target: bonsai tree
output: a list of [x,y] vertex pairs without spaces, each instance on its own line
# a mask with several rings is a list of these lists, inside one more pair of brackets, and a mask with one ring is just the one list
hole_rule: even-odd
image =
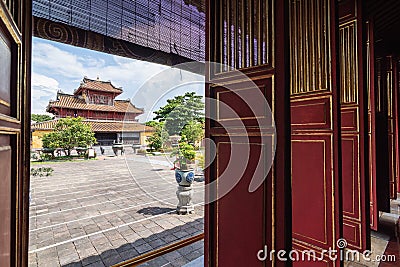
[[171,157],[176,156],[176,161],[175,159],[174,163],[178,163],[179,166],[178,169],[183,170],[189,170],[188,165],[194,163],[194,161],[196,156],[196,152],[194,146],[188,144],[187,140],[183,135],[180,141],[179,140],[179,145],[177,149],[176,149],[171,153]]

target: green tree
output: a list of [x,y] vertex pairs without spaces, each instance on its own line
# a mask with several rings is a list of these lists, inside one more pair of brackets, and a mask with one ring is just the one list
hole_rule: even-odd
[[153,127],[157,127],[160,123],[160,122],[152,120],[153,121],[149,121],[145,123],[146,126]]
[[59,120],[56,125],[53,132],[50,133],[43,136],[42,143],[43,141],[43,147],[48,148],[62,148],[66,151],[67,155],[70,155],[71,150],[76,147],[88,147],[96,142],[96,138],[94,137],[94,133],[91,128],[88,124],[83,123],[83,118],[79,117],[75,118],[68,117]]
[[180,134],[185,125],[191,121],[197,121],[203,123],[204,121],[204,104],[202,100],[202,96],[196,95],[195,92],[188,92],[183,95],[174,97],[173,99],[168,99],[166,105],[162,107],[157,111],[153,112],[157,115],[153,118],[163,123],[165,120],[165,127],[170,135]]
[[181,132],[181,135],[186,137],[188,142],[188,143],[195,144],[196,142],[201,140],[204,136],[204,124],[200,122],[192,120],[185,125]]
[[37,123],[40,122],[48,121],[53,119],[54,118],[49,115],[43,114],[32,114],[31,116],[31,120]]
[[168,141],[169,136],[167,131],[166,131],[164,126],[164,122],[157,122],[153,121],[150,125],[145,124],[154,128],[155,128],[155,131],[147,140],[152,151],[153,150],[157,151],[161,149],[162,149],[166,141]]

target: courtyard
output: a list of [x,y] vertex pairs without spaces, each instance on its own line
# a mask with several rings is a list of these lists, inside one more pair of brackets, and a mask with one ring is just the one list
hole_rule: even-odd
[[[164,156],[151,156],[135,155],[130,149],[122,156],[114,157],[109,153],[94,160],[78,160],[66,162],[32,164],[32,168],[49,167],[54,169],[53,175],[45,177],[31,177],[31,189],[29,243],[29,266],[110,266],[150,251],[193,236],[203,232],[204,200],[204,178],[197,174],[193,186],[193,202],[195,206],[195,214],[178,215],[175,210],[177,203],[176,191],[177,185],[170,160]],[[203,255],[203,242],[201,241],[150,261],[144,266],[181,266]]]

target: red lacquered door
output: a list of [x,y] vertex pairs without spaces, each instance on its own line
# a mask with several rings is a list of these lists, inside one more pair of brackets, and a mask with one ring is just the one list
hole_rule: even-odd
[[21,1],[1,0],[0,5],[0,266],[27,266],[28,244],[28,223],[29,205],[28,201],[29,179],[30,113],[29,85],[30,75],[30,57],[31,27],[30,1]]
[[[262,0],[217,0],[207,2],[207,60],[234,67],[242,72],[236,72],[224,66],[212,66],[208,75],[209,83],[206,89],[206,109],[209,117],[206,121],[206,137],[210,139],[210,143],[206,149],[208,162],[215,156],[211,164],[206,170],[206,200],[211,203],[206,205],[205,250],[205,266],[283,266],[285,262],[277,261],[275,257],[260,260],[256,255],[267,246],[267,251],[284,249],[289,250],[291,246],[290,185],[290,139],[288,74],[289,70],[286,62],[288,58],[287,33],[288,16],[286,12],[288,1]],[[251,182],[261,178],[260,187],[253,188]],[[275,160],[270,156],[276,143]],[[225,190],[232,181],[236,184],[229,190]],[[266,103],[271,107],[274,120],[269,112]],[[274,163],[270,171],[269,164],[273,159]]]
[[367,137],[365,127],[368,120],[366,116],[366,94],[364,89],[363,64],[363,45],[362,12],[361,1],[349,0],[339,2],[339,54],[340,76],[341,128],[342,168],[342,194],[343,216],[343,236],[346,240],[349,248],[356,249],[361,251],[366,250],[369,242],[369,220],[367,208],[369,209],[367,188],[368,184],[366,165],[365,161],[368,156],[365,142]]
[[395,144],[396,162],[396,173],[397,189],[397,193],[400,193],[400,131],[400,112],[399,107],[400,109],[399,103],[400,91],[399,93],[400,87],[400,59],[398,58],[397,57],[395,64],[396,69],[394,73],[396,81],[394,83],[394,107],[395,129],[395,140],[396,146]]
[[293,248],[300,251],[311,249],[317,251],[317,257],[322,257],[321,261],[312,262],[308,261],[292,263],[296,266],[337,266],[339,262],[333,262],[326,255],[321,256],[321,250],[337,249],[336,242],[341,237],[340,212],[339,166],[340,162],[339,147],[340,143],[339,126],[339,102],[336,77],[337,71],[336,36],[338,26],[336,22],[336,0],[302,0],[300,1],[290,1],[290,7],[291,81],[291,109],[292,141],[292,198]]
[[370,198],[369,196],[370,212],[370,228],[375,231],[378,230],[378,218],[379,212],[377,200],[377,193],[376,174],[377,170],[376,161],[376,116],[375,85],[375,63],[374,42],[374,38],[373,25],[372,21],[368,21],[365,25],[366,26],[367,40],[366,44],[367,60],[367,73],[366,71],[367,79],[367,90],[368,112],[368,147],[369,167],[368,172],[369,190]]
[[395,200],[397,197],[397,175],[396,166],[398,161],[396,147],[396,126],[397,120],[396,113],[397,115],[396,106],[396,94],[395,94],[397,82],[396,73],[397,71],[396,62],[393,56],[386,56],[386,79],[387,101],[386,99],[387,107],[387,115],[388,123],[387,121],[388,145],[388,167],[390,198]]

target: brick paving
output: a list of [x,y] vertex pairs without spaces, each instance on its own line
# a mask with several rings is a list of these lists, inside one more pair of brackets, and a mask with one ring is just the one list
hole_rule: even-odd
[[[162,157],[147,157],[126,153],[126,156],[112,157],[100,157],[96,160],[31,165],[35,168],[44,166],[54,168],[53,176],[46,177],[31,177],[30,225],[29,266],[91,266],[109,266],[172,243],[203,232],[203,217],[204,183],[200,176],[193,182],[195,213],[187,215],[177,215],[175,209],[177,202],[174,174],[167,160]],[[203,242],[201,241],[149,262],[143,266],[181,266],[203,255]]]

